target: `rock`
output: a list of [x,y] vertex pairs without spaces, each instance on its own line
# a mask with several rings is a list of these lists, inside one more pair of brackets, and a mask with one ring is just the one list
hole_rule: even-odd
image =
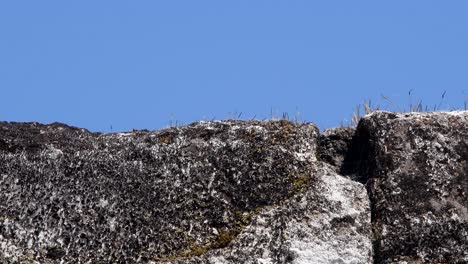
[[468,263],[468,111],[456,111],[454,112],[417,113],[398,114],[387,112],[377,112],[363,117],[358,126],[358,141],[361,145],[361,157],[356,158],[368,162],[362,162],[358,171],[369,178],[368,186],[372,205],[372,220],[374,225],[376,238],[375,245],[375,263]]
[[338,127],[340,128],[327,129],[320,135],[319,140],[319,152],[321,160],[330,164],[335,167],[338,173],[341,169],[346,155],[351,144],[352,139],[355,133],[355,128],[349,127]]
[[278,205],[264,207],[260,212],[254,215],[249,226],[225,248],[210,251],[202,256],[198,257],[177,260],[172,262],[178,264],[193,263],[258,263],[263,264],[272,263],[294,263],[298,264],[319,263],[372,263],[372,239],[369,204],[364,185],[350,180],[337,174],[329,167],[322,167],[317,172],[318,177],[314,184],[306,186],[304,190],[285,200]]
[[379,111],[363,117],[356,129],[342,128],[327,130],[321,136],[314,124],[294,124],[287,121],[226,121],[204,122],[156,131],[137,131],[107,134],[95,133],[63,124],[15,123],[0,122],[0,263],[227,263],[295,263],[468,263],[468,111],[399,114]]
[[340,127],[325,130],[319,137],[319,156],[321,161],[328,163],[334,167],[336,172],[345,175],[349,175],[350,168],[354,168],[355,164],[350,163],[350,159],[348,155],[354,141],[354,137],[356,129],[352,127]]
[[99,134],[61,124],[43,125],[36,123],[0,123],[0,262],[65,263],[120,263],[199,262],[233,263],[243,260],[255,263],[308,263],[318,259],[330,262],[371,263],[370,210],[363,186],[339,176],[316,159],[318,129],[312,124],[295,125],[286,121],[220,121],[216,122],[199,122],[188,126],[171,128],[159,131],[134,131],[127,133]]

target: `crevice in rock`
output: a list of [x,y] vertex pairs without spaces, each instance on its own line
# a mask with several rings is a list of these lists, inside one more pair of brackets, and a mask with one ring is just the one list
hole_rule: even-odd
[[[0,226],[4,239],[23,245],[29,243],[26,236],[16,238],[10,235],[20,227],[10,224],[12,218],[32,230],[44,230],[42,223],[63,223],[81,228],[61,235],[62,242],[48,245],[36,245],[32,250],[41,247],[43,256],[51,260],[67,260],[81,257],[80,253],[63,249],[70,246],[81,247],[97,260],[105,256],[118,260],[151,259],[190,263],[192,257],[201,263],[232,249],[251,250],[235,259],[239,264],[262,254],[255,251],[258,243],[271,246],[268,253],[274,263],[288,262],[295,258],[315,256],[309,246],[315,241],[308,224],[318,215],[330,216],[332,229],[359,223],[362,229],[358,234],[365,238],[366,263],[389,263],[393,261],[439,261],[445,263],[466,259],[466,198],[468,163],[466,114],[459,113],[430,116],[419,114],[397,115],[392,113],[380,112],[362,119],[356,129],[350,127],[330,129],[319,135],[315,126],[296,126],[288,122],[231,121],[193,124],[188,126],[152,132],[136,131],[125,133],[99,134],[61,124],[41,125],[37,123],[0,123],[0,180],[3,198]],[[353,207],[355,201],[362,217],[354,219],[355,210],[340,211],[340,206]],[[306,246],[300,243],[289,245],[285,235],[291,231],[297,243],[309,238]],[[18,260],[26,250],[6,247],[0,242],[0,248],[17,254]],[[329,206],[314,198],[328,191]],[[268,206],[282,208],[260,215],[259,211]],[[289,220],[299,223],[300,230],[286,225]],[[101,248],[82,241],[103,241]],[[274,231],[275,243],[265,242]],[[244,236],[242,243],[234,241],[242,232]],[[246,229],[252,222],[257,224],[256,229]],[[51,240],[56,230],[50,229],[48,236]],[[15,206],[11,199],[17,199],[22,206]],[[32,216],[39,220],[20,222]],[[278,214],[284,212],[286,216],[279,221]],[[119,252],[110,253],[113,247],[119,247]],[[305,191],[312,186],[317,189],[310,193]],[[287,252],[291,245],[298,250]],[[349,197],[360,197],[348,203]],[[7,256],[0,253],[0,262]],[[308,209],[309,215],[299,214]],[[337,212],[342,216],[330,215]]]
[[370,156],[370,149],[372,149],[369,133],[362,127],[355,128],[347,127],[342,127],[326,130],[319,136],[319,141],[318,156],[319,160],[332,165],[336,172],[355,181],[365,184],[369,178],[370,172],[372,167]]
[[[373,156],[377,154],[372,152],[374,148],[374,140],[364,124],[362,120],[356,128],[345,127],[343,128],[336,128],[324,131],[319,137],[319,142],[318,155],[321,161],[332,165],[339,174],[366,185],[367,194],[370,200],[371,220],[371,225],[374,225],[376,219],[375,200],[372,196],[371,187],[373,181],[372,177],[378,167]],[[379,232],[372,227],[373,239],[373,255],[374,263],[381,263],[379,255]]]
[[341,128],[326,129],[319,137],[319,143],[317,156],[318,160],[326,163],[332,166],[336,172],[339,172],[346,155],[349,150],[351,144],[352,138],[355,133],[355,128],[347,127],[339,127]]
[[374,141],[366,127],[360,122],[353,135],[350,141],[349,147],[345,153],[343,162],[341,163],[340,174],[348,177],[356,181],[366,185],[367,194],[369,198],[370,203],[371,219],[372,231],[373,263],[381,263],[381,259],[379,255],[380,236],[378,231],[373,227],[376,220],[376,214],[375,199],[373,199],[372,190],[371,186],[374,182],[372,178],[377,166],[373,157],[377,153],[372,153],[374,146]]
[[347,176],[354,180],[364,184],[368,181],[371,176],[370,174],[372,170],[375,166],[372,162],[371,156],[372,142],[370,139],[370,135],[366,129],[362,127],[358,127],[355,132],[350,141],[350,144],[348,149],[344,156],[344,159],[340,167],[340,174]]

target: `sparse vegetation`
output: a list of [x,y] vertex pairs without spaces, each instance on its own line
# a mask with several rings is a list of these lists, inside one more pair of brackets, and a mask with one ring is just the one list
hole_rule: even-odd
[[[408,90],[408,107],[403,107],[396,104],[387,96],[381,95],[382,100],[384,100],[390,107],[381,108],[380,105],[374,105],[370,99],[364,101],[355,108],[352,115],[351,122],[348,124],[341,124],[341,126],[345,126],[356,127],[363,116],[379,110],[385,110],[404,113],[407,112],[425,112],[438,111],[442,110],[442,106],[446,95],[446,90],[442,94],[439,103],[431,107],[423,104],[422,100],[418,100],[416,104],[413,101],[413,93],[414,89]],[[468,106],[468,95],[464,100],[464,110],[467,110]],[[453,108],[449,110],[457,110]]]
[[370,100],[367,101],[364,101],[362,105],[358,105],[353,113],[353,115],[351,121],[351,126],[357,126],[357,125],[362,117],[363,116],[371,113],[380,109],[377,107],[373,108]]
[[160,135],[159,134],[158,138],[161,143],[170,144],[174,143],[175,136],[173,135],[175,134],[168,133],[164,133]]
[[251,222],[253,216],[260,212],[261,208],[256,209],[248,212],[236,211],[234,213],[234,223],[231,227],[227,227],[220,230],[217,236],[216,236],[208,242],[204,244],[199,244],[195,242],[191,243],[188,248],[172,256],[163,258],[164,261],[173,260],[183,258],[187,258],[204,255],[208,250],[224,248],[228,246]]

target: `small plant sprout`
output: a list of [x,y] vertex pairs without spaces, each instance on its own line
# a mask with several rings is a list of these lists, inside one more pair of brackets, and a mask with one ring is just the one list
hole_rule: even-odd
[[414,105],[413,102],[412,97],[412,93],[414,90],[415,89],[411,89],[408,91],[409,101],[409,112],[421,112],[423,111],[422,100],[420,100],[418,104]]
[[444,100],[446,94],[446,90],[442,93],[441,98],[441,99],[437,107],[437,109],[434,109],[434,111],[442,109],[441,108],[441,106]]
[[402,110],[402,109],[386,96],[382,94],[381,93],[381,98],[386,101],[391,105],[392,105],[394,109],[398,109],[398,112],[405,112],[403,111]]
[[[358,105],[353,113],[353,115],[351,121],[351,126],[357,126],[357,125],[362,117],[363,116],[371,113],[377,110],[379,110],[379,106],[374,108],[373,109],[371,100],[367,100],[369,101],[364,101],[362,105],[360,104]],[[363,110],[363,111],[361,110],[362,108]]]

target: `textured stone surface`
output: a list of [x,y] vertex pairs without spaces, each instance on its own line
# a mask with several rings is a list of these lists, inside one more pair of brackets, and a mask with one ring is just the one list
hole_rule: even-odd
[[178,264],[193,263],[257,263],[261,264],[286,263],[308,264],[313,263],[372,263],[372,239],[370,219],[369,201],[363,185],[336,174],[331,167],[325,166],[318,169],[317,174],[320,175],[312,185],[308,185],[304,190],[287,199],[278,205],[265,207],[253,217],[251,224],[226,248],[210,251],[200,257],[177,260],[173,262]]
[[468,263],[468,111],[449,112],[400,114],[385,112],[376,112],[363,118],[357,129],[343,128],[328,130],[321,135],[313,124],[295,124],[285,121],[231,121],[205,122],[157,131],[134,131],[126,133],[101,134],[56,123],[47,126],[36,123],[0,123],[0,263],[298,263]]
[[386,112],[377,112],[364,117],[358,126],[361,148],[363,156],[358,159],[366,159],[359,171],[369,177],[368,187],[370,191],[372,206],[372,215],[376,233],[375,250],[375,263],[468,263],[468,257],[468,131],[468,111],[456,111],[454,112],[397,114]]
[[[13,262],[58,263],[62,261],[78,263],[116,263],[198,261],[232,263],[245,260],[254,263],[308,263],[312,260],[320,258],[326,262],[341,261],[368,262],[370,255],[369,207],[362,185],[342,178],[316,161],[318,130],[311,124],[295,125],[286,121],[227,121],[223,122],[201,122],[186,126],[157,131],[135,131],[128,133],[99,134],[61,124],[43,125],[36,123],[0,123],[0,260]],[[358,239],[350,244],[347,239]]]
[[356,129],[352,127],[339,127],[325,130],[319,137],[319,156],[321,161],[328,163],[334,167],[336,172],[343,174],[348,174],[349,167],[354,167],[354,164],[349,164],[350,159],[348,158],[349,150],[352,145]]

